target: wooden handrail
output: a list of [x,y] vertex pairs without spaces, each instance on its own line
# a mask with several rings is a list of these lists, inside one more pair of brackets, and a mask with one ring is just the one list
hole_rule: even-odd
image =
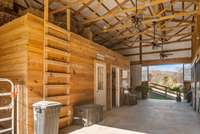
[[150,84],[158,86],[165,88],[171,88],[169,87],[155,83],[148,83]]
[[165,96],[167,96],[168,92],[169,93],[176,95],[177,93],[174,91],[168,90],[171,88],[169,87],[155,83],[149,83],[150,87],[160,90],[165,92]]

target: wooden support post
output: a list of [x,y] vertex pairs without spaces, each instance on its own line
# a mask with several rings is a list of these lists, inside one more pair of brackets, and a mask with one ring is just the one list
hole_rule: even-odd
[[183,85],[184,83],[185,75],[184,77],[185,71],[185,67],[183,63]]
[[49,0],[44,0],[44,36],[43,34],[44,38],[43,53],[43,100],[47,99],[46,98],[46,93],[47,95],[46,90],[46,83],[47,85],[46,80],[47,82],[46,73],[47,69],[46,60],[47,55],[46,51],[46,47],[48,44],[46,37],[46,36],[48,33],[48,27],[49,13],[48,14],[49,10]]
[[140,42],[140,49],[139,47],[140,55],[140,63],[142,66],[142,35],[139,36]]
[[166,86],[165,91],[165,97],[167,97],[168,88]]
[[147,66],[147,78],[148,84],[150,79],[149,74],[149,66]]
[[66,12],[67,24],[66,23],[67,27],[67,31],[69,31],[70,33],[71,29],[71,9],[69,8],[67,8]]
[[70,34],[71,30],[71,10],[72,9],[68,8],[66,10],[66,20],[67,18],[66,22],[66,26],[67,30],[69,33],[67,38],[68,38],[69,41],[71,37],[71,32]]

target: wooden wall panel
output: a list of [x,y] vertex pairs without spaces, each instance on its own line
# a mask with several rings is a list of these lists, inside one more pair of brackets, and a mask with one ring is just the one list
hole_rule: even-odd
[[[24,127],[26,123],[27,119],[26,118],[26,112],[24,112],[28,109],[25,107],[26,103],[26,92],[26,88],[22,88],[26,86],[26,79],[27,71],[26,73],[27,65],[27,52],[26,50],[28,42],[28,33],[27,28],[25,25],[25,17],[21,17],[0,27],[0,77],[3,78],[7,78],[11,80],[16,84],[22,84],[21,87],[18,92],[21,94],[18,97],[20,101],[17,102],[20,113],[21,112],[25,114],[19,114],[19,120],[15,121],[19,123],[19,133],[26,132],[27,129]],[[2,91],[2,87],[5,91],[6,89],[3,85],[0,85]],[[5,115],[5,112],[1,114]]]
[[106,48],[86,39],[78,35],[72,33],[71,38],[70,50],[71,56],[71,68],[72,74],[71,89],[73,93],[80,94],[87,96],[87,100],[80,101],[79,100],[77,104],[89,103],[93,103],[94,101],[94,70],[96,58],[97,53],[105,56],[105,60],[100,62],[104,62],[106,64],[107,76],[107,109],[111,109],[111,100],[110,102],[111,95],[110,84],[111,66],[117,66],[121,68],[122,69],[129,69],[129,63],[127,59],[126,59],[122,56]]
[[43,35],[42,30],[43,32],[43,27],[42,23],[33,17],[27,15],[27,20],[26,25],[28,26],[29,38],[28,36],[29,41],[28,44],[28,48],[27,53],[28,51],[28,58],[27,79],[28,99],[28,108],[29,106],[28,113],[28,122],[29,126],[28,133],[33,133],[34,126],[33,125],[33,110],[32,105],[37,102],[42,100],[43,92]]
[[[43,20],[40,18],[30,14],[26,15],[13,21],[7,25],[0,27],[0,33],[5,33],[0,35],[0,44],[1,42],[0,48],[2,55],[0,52],[0,77],[8,77],[14,80],[24,80],[23,89],[20,93],[21,100],[24,100],[23,109],[21,110],[28,119],[22,118],[24,122],[20,129],[25,133],[32,134],[33,132],[33,112],[32,107],[33,103],[37,102],[42,100],[43,92],[43,24]],[[108,110],[110,107],[110,97],[111,93],[110,89],[110,85],[111,65],[117,66],[121,68],[128,69],[129,67],[129,61],[122,56],[106,48],[84,38],[78,35],[71,33],[71,37],[69,42],[67,48],[60,46],[60,42],[50,42],[49,41],[50,45],[54,45],[62,47],[61,49],[68,49],[70,54],[70,58],[66,59],[71,65],[65,69],[60,67],[56,67],[51,65],[47,67],[50,70],[57,70],[69,72],[71,75],[64,77],[66,78],[55,79],[53,80],[58,82],[65,81],[69,81],[70,85],[67,85],[64,90],[62,86],[54,87],[49,87],[50,92],[48,93],[49,97],[46,100],[52,100],[60,102],[67,105],[62,108],[60,114],[60,127],[63,127],[70,123],[73,116],[73,109],[71,106],[88,103],[93,103],[94,99],[94,70],[96,58],[97,53],[101,54],[105,56],[105,60],[103,61],[107,66],[107,98]],[[58,55],[52,54],[48,56],[53,58],[63,59],[63,57],[59,57]],[[60,33],[56,33],[56,35],[62,38],[66,38],[68,33],[64,36]],[[67,95],[61,95],[63,92],[67,92]],[[56,97],[52,96],[56,94]],[[50,76],[49,79],[50,82]]]

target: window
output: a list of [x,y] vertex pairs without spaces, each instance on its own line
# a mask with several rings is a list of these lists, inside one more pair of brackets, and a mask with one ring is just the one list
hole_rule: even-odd
[[191,81],[191,64],[184,64],[184,81]]
[[148,81],[148,67],[146,66],[144,67],[142,67],[142,81]]
[[124,88],[128,88],[129,86],[129,71],[127,70],[122,70],[122,87]]
[[104,72],[104,67],[102,66],[98,66],[97,69],[97,89],[99,90],[103,90],[103,88],[104,84],[103,86],[104,82],[103,83],[104,80],[104,75],[103,77],[104,73],[103,70]]

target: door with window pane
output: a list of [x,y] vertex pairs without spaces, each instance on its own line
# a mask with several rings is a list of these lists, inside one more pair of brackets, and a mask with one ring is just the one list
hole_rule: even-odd
[[106,65],[104,64],[96,63],[96,82],[95,80],[96,84],[95,97],[95,104],[99,104],[104,106],[104,109],[106,109]]

